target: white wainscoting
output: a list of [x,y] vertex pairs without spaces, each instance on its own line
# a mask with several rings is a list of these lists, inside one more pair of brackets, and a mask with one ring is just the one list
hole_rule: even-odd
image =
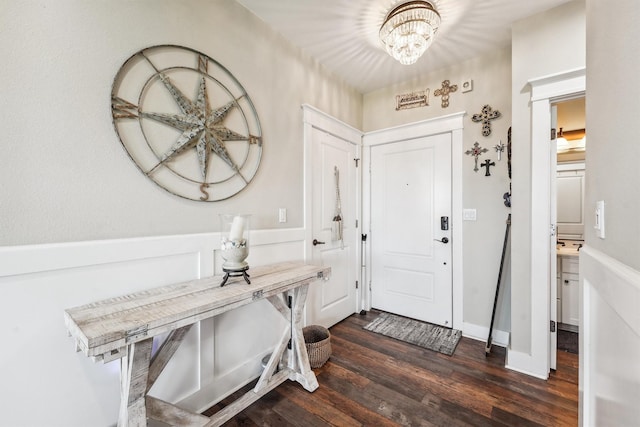
[[586,245],[580,251],[580,276],[582,280],[580,339],[580,419],[579,426],[628,426],[637,425],[640,418],[640,406],[638,402],[640,391],[640,272],[630,268],[614,259]]
[[[18,426],[113,426],[117,421],[120,395],[119,362],[94,363],[82,354],[74,352],[74,342],[67,334],[63,317],[64,309],[157,286],[209,276],[222,270],[218,252],[220,239],[217,233],[9,247],[0,247],[0,332],[3,342],[0,358],[2,377],[0,389],[3,425]],[[260,375],[260,358],[270,352],[280,338],[283,319],[270,305],[261,301],[202,322],[194,327],[150,393],[166,401],[177,402],[192,410],[201,410]],[[304,259],[304,229],[252,230],[249,263],[254,266],[281,261]]]

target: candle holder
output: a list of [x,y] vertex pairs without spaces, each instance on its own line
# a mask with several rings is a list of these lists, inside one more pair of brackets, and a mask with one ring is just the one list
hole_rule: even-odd
[[220,286],[224,286],[230,277],[243,277],[247,284],[251,284],[248,272],[249,266],[246,260],[249,253],[249,221],[250,215],[242,215],[220,214],[221,228],[221,256],[225,261],[222,266],[222,271],[226,273]]

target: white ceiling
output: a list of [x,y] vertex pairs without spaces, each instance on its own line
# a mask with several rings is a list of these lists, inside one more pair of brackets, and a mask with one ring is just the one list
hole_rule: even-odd
[[387,54],[378,38],[378,31],[388,12],[394,6],[407,0],[236,0],[295,45],[364,94],[399,82],[410,80],[418,76],[511,45],[511,23],[565,3],[571,0],[431,0],[443,19],[433,45],[414,65],[401,65]]

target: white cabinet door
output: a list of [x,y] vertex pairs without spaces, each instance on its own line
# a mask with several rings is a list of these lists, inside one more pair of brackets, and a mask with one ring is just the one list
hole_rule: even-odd
[[557,177],[557,223],[558,233],[560,238],[582,240],[584,231],[584,170],[568,170],[566,171],[559,171]]
[[578,326],[579,324],[579,282],[577,274],[569,273],[564,273],[562,281],[562,323]]

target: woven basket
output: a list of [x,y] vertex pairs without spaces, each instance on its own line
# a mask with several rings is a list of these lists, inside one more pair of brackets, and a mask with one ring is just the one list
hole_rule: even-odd
[[323,366],[330,357],[332,352],[330,340],[330,333],[328,329],[318,325],[311,325],[303,328],[303,334],[311,368],[319,368]]

